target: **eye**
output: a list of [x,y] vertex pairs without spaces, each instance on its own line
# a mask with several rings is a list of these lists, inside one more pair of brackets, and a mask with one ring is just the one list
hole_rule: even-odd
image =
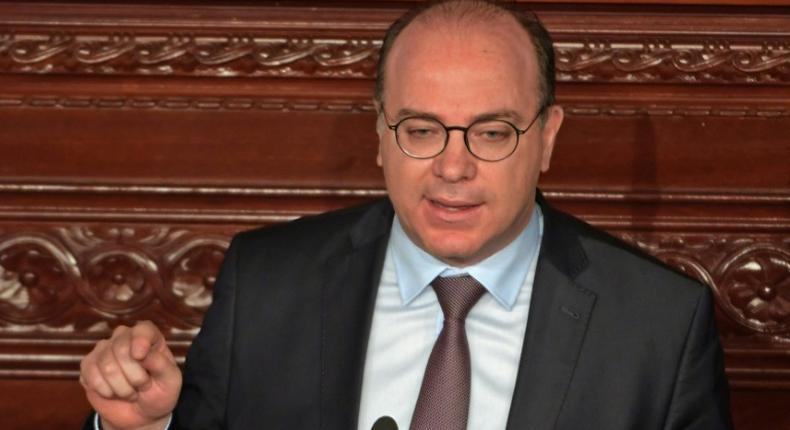
[[510,141],[513,137],[514,131],[512,127],[506,123],[501,121],[490,121],[476,124],[469,130],[470,138],[481,143],[501,143]]
[[444,129],[439,124],[434,121],[425,119],[413,118],[404,121],[399,127],[403,137],[405,137],[412,141],[421,141],[439,139],[443,137]]
[[419,138],[423,138],[431,136],[431,135],[435,134],[435,130],[428,128],[408,128],[407,133],[411,136],[409,137]]
[[505,137],[506,137],[506,133],[500,130],[487,130],[482,133],[483,137],[490,140],[499,140]]

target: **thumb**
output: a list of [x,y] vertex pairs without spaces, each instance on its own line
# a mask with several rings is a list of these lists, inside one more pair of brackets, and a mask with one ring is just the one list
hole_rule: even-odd
[[168,348],[166,346],[163,348],[152,348],[141,362],[142,366],[148,371],[151,376],[153,381],[157,381],[166,386],[180,386],[181,380],[181,373],[175,360]]
[[149,351],[157,349],[164,345],[166,349],[166,341],[162,333],[154,324],[149,321],[144,321],[135,325],[131,330],[131,354],[134,359],[141,361],[146,357]]

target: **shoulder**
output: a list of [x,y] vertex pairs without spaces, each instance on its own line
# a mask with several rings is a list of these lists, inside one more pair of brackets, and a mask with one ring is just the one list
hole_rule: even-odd
[[302,217],[289,222],[257,228],[239,233],[233,238],[231,246],[240,257],[255,255],[266,255],[270,257],[285,256],[293,253],[308,254],[316,258],[323,254],[330,253],[352,240],[356,230],[372,233],[388,228],[393,214],[389,200],[383,199],[373,202],[318,214]]
[[686,302],[690,305],[695,304],[703,296],[709,294],[709,288],[698,280],[667,264],[632,244],[627,242],[572,216],[550,208],[549,213],[555,230],[562,230],[563,234],[574,238],[580,250],[580,254],[584,260],[584,269],[579,272],[577,281],[600,295],[610,295],[618,297],[621,301],[634,300],[638,302],[655,304]]

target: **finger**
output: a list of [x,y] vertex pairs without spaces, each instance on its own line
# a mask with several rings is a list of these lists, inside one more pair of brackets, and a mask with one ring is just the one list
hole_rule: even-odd
[[80,364],[80,382],[87,391],[91,391],[96,393],[100,396],[106,398],[112,398],[114,394],[112,389],[101,374],[95,359],[96,349],[100,349],[101,341],[96,347],[93,352],[84,358]]
[[151,348],[159,346],[159,344],[165,342],[164,337],[161,332],[154,324],[149,321],[144,321],[136,324],[131,330],[131,356],[138,361],[144,360]]
[[116,360],[117,361],[126,380],[134,387],[138,389],[144,386],[148,383],[150,376],[138,360],[134,359],[131,354],[131,334],[127,336],[121,336],[113,342],[111,348]]
[[97,359],[97,367],[104,381],[108,384],[112,391],[112,395],[107,397],[117,397],[123,399],[130,399],[136,396],[136,390],[127,379],[122,369],[120,364],[113,353],[111,348],[107,348]]

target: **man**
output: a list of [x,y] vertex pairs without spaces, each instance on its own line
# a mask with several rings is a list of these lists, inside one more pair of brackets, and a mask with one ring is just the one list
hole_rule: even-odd
[[540,173],[547,170],[564,112],[553,103],[553,53],[547,33],[534,18],[516,14],[483,1],[452,1],[408,14],[391,27],[382,49],[376,96],[380,142],[377,160],[384,174],[390,200],[237,235],[228,251],[203,328],[190,349],[183,378],[160,332],[148,322],[116,330],[111,339],[100,342],[82,363],[81,380],[104,428],[186,428],[369,429],[379,416],[391,416],[402,429],[730,429],[726,385],[709,290],[610,237],[548,206],[535,190]]

